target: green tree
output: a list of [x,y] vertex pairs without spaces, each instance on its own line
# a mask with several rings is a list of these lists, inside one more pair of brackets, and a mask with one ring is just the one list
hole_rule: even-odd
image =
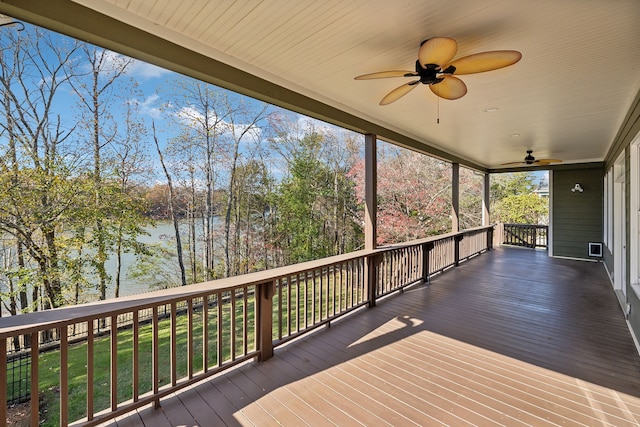
[[530,172],[519,172],[515,173],[491,175],[491,216],[493,222],[513,223],[524,224],[542,224],[547,223],[549,210],[548,199],[540,196],[534,192],[537,187],[535,183],[535,176]]
[[536,188],[534,180],[534,175],[530,172],[512,172],[514,173],[492,174],[490,178],[490,201],[491,205],[509,196],[520,194],[528,194],[533,192]]
[[[34,308],[40,305],[44,308],[56,307],[65,304],[65,290],[69,278],[65,271],[74,252],[70,247],[71,242],[65,232],[65,224],[83,220],[86,214],[82,207],[87,194],[81,173],[78,169],[80,157],[68,144],[75,128],[64,123],[61,115],[55,113],[55,105],[61,92],[69,89],[68,84],[74,76],[72,66],[79,45],[76,41],[63,45],[56,43],[47,34],[37,30],[28,29],[16,35],[12,32],[4,33],[0,47],[0,83],[3,93],[1,128],[3,135],[9,143],[2,151],[0,169],[0,230],[15,239],[24,259],[18,263],[18,268],[37,272],[32,283],[32,303]],[[39,289],[44,288],[44,299],[39,301]],[[24,276],[23,272],[18,271],[17,275]]]
[[279,168],[286,173],[277,188],[273,214],[274,222],[274,245],[282,255],[281,263],[288,264],[325,257],[353,250],[362,244],[362,234],[356,210],[355,183],[348,173],[351,169],[356,147],[349,138],[330,127],[318,127],[315,122],[310,122],[304,126],[285,117],[272,117],[271,123],[274,130],[271,147],[278,153],[283,161]]

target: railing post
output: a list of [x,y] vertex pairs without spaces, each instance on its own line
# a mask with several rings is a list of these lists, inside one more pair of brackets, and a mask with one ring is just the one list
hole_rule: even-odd
[[265,361],[273,356],[272,325],[273,298],[275,285],[274,281],[258,284],[258,297],[257,316],[258,326],[256,329],[258,336],[259,354],[258,361]]
[[428,283],[430,282],[430,274],[429,255],[434,246],[433,242],[422,243],[422,255],[423,259],[422,262],[422,278],[423,282]]
[[374,307],[376,304],[377,293],[378,271],[378,262],[379,256],[375,254],[366,257],[365,272],[365,277],[364,277],[367,288],[367,294],[369,305],[369,307]]
[[454,236],[454,257],[455,267],[459,266],[460,256],[460,243],[463,239],[464,237],[463,233],[458,235]]
[[487,251],[489,251],[493,249],[494,229],[493,225],[492,227],[488,228],[487,231]]

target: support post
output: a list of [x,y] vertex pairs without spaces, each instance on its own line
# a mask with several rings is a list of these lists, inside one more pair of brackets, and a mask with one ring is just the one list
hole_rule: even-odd
[[[365,250],[372,251],[376,248],[377,232],[377,144],[376,135],[368,133],[365,137],[365,224],[364,228],[365,238]],[[365,268],[365,282],[367,286],[367,294],[369,302],[369,306],[372,307],[376,305],[377,271],[377,258],[373,253],[366,257]]]
[[451,214],[452,220],[452,232],[455,233],[459,232],[459,170],[460,166],[459,163],[452,163],[452,210]]
[[484,174],[483,181],[483,187],[482,210],[482,225],[487,227],[490,223],[490,174]]
[[368,134],[365,137],[365,231],[365,250],[372,250],[376,248],[377,228],[377,146],[376,135]]
[[272,325],[273,297],[274,293],[275,283],[272,281],[258,285],[258,300],[257,313],[258,329],[257,327],[259,351],[258,361],[263,361],[267,360],[273,356]]

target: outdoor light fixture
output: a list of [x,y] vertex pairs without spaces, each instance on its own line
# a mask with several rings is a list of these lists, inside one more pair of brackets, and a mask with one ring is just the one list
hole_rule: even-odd
[[578,192],[582,193],[584,191],[580,184],[578,183],[576,183],[574,187],[570,190],[573,192]]

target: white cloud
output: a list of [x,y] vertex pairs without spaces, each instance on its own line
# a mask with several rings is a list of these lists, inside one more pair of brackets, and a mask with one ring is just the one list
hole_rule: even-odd
[[[131,58],[109,50],[105,50],[104,62],[103,62],[105,70],[112,70],[120,68],[124,62],[130,61],[126,69],[127,74],[133,77],[143,79],[148,79],[160,77],[171,72],[171,71],[162,68],[136,59]],[[100,50],[96,53],[100,55]]]
[[142,61],[137,60],[133,60],[129,67],[129,72],[135,76],[146,78],[155,78],[160,77],[166,74],[171,73],[171,71],[165,69]]
[[[233,126],[228,122],[223,120],[219,120],[215,113],[211,111],[209,118],[209,123],[211,126],[215,123],[216,129],[220,135],[224,136],[233,134],[234,139],[250,137],[257,140],[261,137],[262,131],[258,126],[247,124],[236,124]],[[204,123],[205,118],[202,112],[193,107],[189,106],[190,107],[184,107],[176,112],[176,117],[183,123],[188,126],[193,126]]]
[[138,106],[141,113],[151,116],[153,118],[159,118],[164,110],[161,107],[160,97],[156,94],[151,94],[153,95],[148,96],[142,100],[135,99],[131,99],[129,102]]

